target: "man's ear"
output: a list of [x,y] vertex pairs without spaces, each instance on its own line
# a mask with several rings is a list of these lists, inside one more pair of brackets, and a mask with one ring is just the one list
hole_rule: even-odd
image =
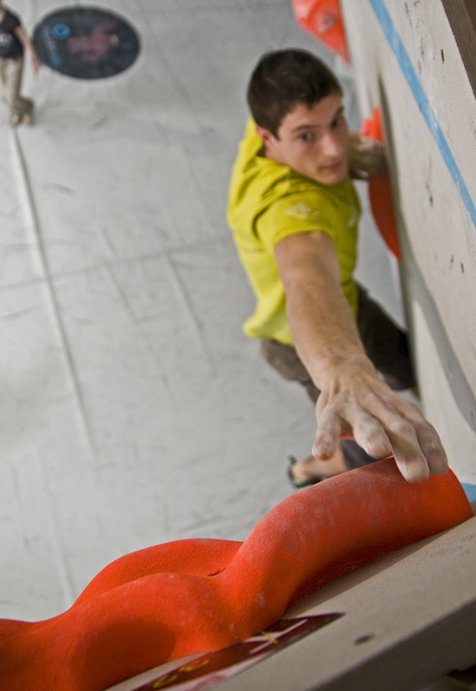
[[256,131],[262,140],[265,147],[269,147],[272,143],[273,139],[275,139],[275,138],[270,131],[258,125],[256,125]]

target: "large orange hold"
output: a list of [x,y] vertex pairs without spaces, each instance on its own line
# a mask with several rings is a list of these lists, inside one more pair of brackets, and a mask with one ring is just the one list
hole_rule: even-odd
[[297,21],[300,26],[324,43],[331,51],[341,56],[346,62],[350,63],[350,59],[340,7],[339,0],[292,0],[292,6]]
[[193,539],[167,543],[132,553],[111,563],[94,578],[69,610],[53,618],[35,623],[0,620],[0,689],[7,691],[98,691],[171,659],[193,653],[216,650],[245,639],[274,623],[297,598],[378,556],[457,525],[474,514],[462,488],[452,471],[418,484],[406,483],[391,458],[337,476],[297,493],[278,504],[261,519],[244,542]]
[[[378,229],[386,245],[398,260],[401,258],[396,219],[390,178],[388,172],[384,172],[372,175],[369,179],[368,187],[369,201],[373,216]],[[376,140],[381,142],[384,140],[380,112],[380,108],[375,108],[370,118],[364,120],[361,130],[363,134]]]

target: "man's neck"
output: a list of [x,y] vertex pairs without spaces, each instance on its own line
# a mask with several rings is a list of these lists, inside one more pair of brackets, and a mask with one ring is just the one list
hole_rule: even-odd
[[262,157],[275,162],[279,164],[279,165],[286,166],[286,164],[278,157],[271,152],[269,150],[264,143],[260,154]]

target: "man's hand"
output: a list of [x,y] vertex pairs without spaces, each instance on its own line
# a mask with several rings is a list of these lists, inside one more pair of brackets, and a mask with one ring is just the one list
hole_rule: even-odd
[[317,430],[312,455],[323,460],[331,457],[335,451],[339,438],[352,437],[371,457],[380,458],[393,454],[400,471],[407,481],[414,482],[426,479],[430,474],[437,475],[445,472],[449,468],[446,455],[437,433],[416,407],[393,392],[380,378],[366,357],[359,357],[335,363],[327,368],[320,382],[322,389],[316,407]]
[[372,175],[383,172],[387,169],[387,164],[384,145],[380,142],[359,133],[351,133],[349,137],[349,163],[351,176],[356,179],[367,180]]
[[286,291],[287,313],[297,351],[316,385],[321,392],[316,407],[318,429],[314,445],[314,455],[323,460],[332,457],[340,437],[352,437],[371,457],[380,458],[393,454],[403,477],[412,482],[422,480],[430,474],[441,474],[449,466],[438,434],[417,408],[393,392],[381,378],[366,354],[358,333],[355,319],[340,286],[340,272],[332,239],[323,232],[312,232],[283,239],[274,249],[280,274]]

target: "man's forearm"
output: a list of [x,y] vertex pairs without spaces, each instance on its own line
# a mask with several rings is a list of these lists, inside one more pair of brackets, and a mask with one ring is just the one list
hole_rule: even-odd
[[360,366],[373,367],[367,357],[359,335],[353,313],[340,287],[330,273],[321,267],[320,271],[304,272],[302,276],[290,281],[287,286],[287,314],[296,348],[317,387],[322,388],[324,378],[329,369],[339,368],[344,362],[358,361]]
[[355,361],[359,366],[374,370],[373,365],[367,357],[359,335],[353,312],[341,289],[338,278],[338,269],[333,256],[333,250],[330,238],[324,238],[322,255],[311,252],[301,256],[294,262],[289,260],[283,274],[283,281],[286,293],[287,315],[296,349],[317,387],[322,389],[323,381],[330,370],[339,369],[343,364]]

